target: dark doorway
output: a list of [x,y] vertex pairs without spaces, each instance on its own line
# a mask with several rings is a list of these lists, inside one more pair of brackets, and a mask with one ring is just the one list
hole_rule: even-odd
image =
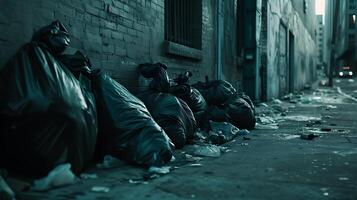
[[294,77],[295,71],[295,40],[294,36],[292,32],[289,32],[289,78],[289,91],[291,94],[294,90],[295,86],[294,84],[295,82],[295,75]]
[[278,56],[279,56],[278,60],[279,80],[279,95],[281,96],[287,93],[288,91],[288,56],[287,45],[287,30],[286,26],[281,23],[279,29],[279,51]]

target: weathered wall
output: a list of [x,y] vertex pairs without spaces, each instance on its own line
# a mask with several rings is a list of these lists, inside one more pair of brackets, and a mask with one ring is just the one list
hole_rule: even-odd
[[[301,89],[305,84],[310,82],[315,78],[316,70],[316,58],[317,58],[315,41],[310,32],[301,19],[299,13],[294,8],[291,1],[287,0],[270,0],[265,3],[267,14],[266,18],[267,28],[266,32],[267,36],[266,62],[267,68],[267,98],[269,99],[278,97],[278,96],[289,91],[281,91],[282,81],[282,77],[285,73],[290,74],[289,70],[293,70],[293,77],[288,77],[293,80],[293,86],[295,90]],[[287,69],[282,69],[280,68],[282,60],[280,59],[281,55],[281,44],[286,43],[286,48],[289,49],[289,34],[294,35],[294,62],[292,66]],[[281,32],[283,27],[286,27],[287,33],[287,38],[281,38]],[[314,17],[314,13],[308,13],[305,20],[309,20],[308,16]],[[289,55],[286,56],[289,60]],[[287,62],[289,66],[289,61],[287,61]]]
[[[140,63],[158,61],[169,65],[169,72],[172,76],[187,69],[193,71],[194,75],[193,81],[204,80],[204,75],[214,79],[215,68],[215,0],[202,0],[202,49],[203,59],[199,61],[167,56],[163,49],[164,35],[164,0],[93,0],[89,1],[77,0],[63,0],[59,1],[53,0],[0,0],[0,46],[0,67],[16,52],[21,45],[29,41],[34,31],[40,27],[48,24],[54,20],[58,19],[65,24],[71,34],[71,47],[67,52],[72,53],[77,49],[81,50],[90,57],[94,66],[106,69],[112,76],[131,89],[135,91],[137,84],[136,66]],[[230,57],[234,52],[235,28],[234,20],[235,14],[235,7],[230,7],[229,3],[236,5],[236,1],[225,1],[227,13],[226,27],[230,29],[225,32],[225,55],[224,72],[226,79],[233,82],[235,86],[239,87],[239,72],[235,66],[235,61]]]

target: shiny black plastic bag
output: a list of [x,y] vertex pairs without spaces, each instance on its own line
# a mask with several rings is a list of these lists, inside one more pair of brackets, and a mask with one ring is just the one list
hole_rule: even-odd
[[[207,113],[207,119],[218,122],[229,122],[240,129],[254,129],[256,121],[254,109],[253,105],[249,97],[244,95],[244,97],[237,95],[235,95],[228,100],[223,104],[219,106],[211,106]],[[246,98],[249,102],[245,101]]]
[[138,96],[145,104],[149,110],[156,122],[163,128],[174,144],[177,149],[182,149],[188,138],[189,139],[192,138],[197,126],[194,116],[191,110],[185,102],[178,98],[170,94],[166,93],[162,93],[152,90],[150,90],[139,94]]
[[208,81],[204,83],[200,82],[196,83],[197,84],[191,85],[195,88],[199,90],[199,91],[202,95],[209,105],[220,105],[236,94],[236,90],[229,82],[221,80],[215,80],[213,81]]
[[148,85],[140,85],[148,88],[144,88],[145,90],[152,89],[161,92],[168,92],[170,87],[170,82],[168,74],[166,70],[167,70],[167,66],[161,63],[152,63],[154,64],[148,63],[144,63],[146,64],[140,64],[139,67],[139,72],[142,76],[148,83]]
[[127,89],[104,73],[99,70],[92,72],[92,83],[97,102],[99,127],[98,150],[100,156],[107,154],[138,164],[148,166],[161,166],[171,161],[172,153],[169,139],[162,128],[154,121],[143,102],[130,93]]
[[22,47],[16,55],[5,67],[0,76],[0,152],[1,164],[10,169],[35,176],[44,176],[57,165],[63,163],[70,163],[74,172],[78,174],[86,168],[92,162],[97,138],[97,121],[94,97],[85,81],[81,83],[73,76],[71,72],[56,59],[51,52],[58,51],[50,48],[52,46],[39,41],[35,41]]
[[176,86],[172,86],[170,89],[170,93],[181,99],[187,103],[187,104],[194,113],[202,111],[205,111],[207,108],[207,104],[204,98],[198,90],[188,85],[178,85]]

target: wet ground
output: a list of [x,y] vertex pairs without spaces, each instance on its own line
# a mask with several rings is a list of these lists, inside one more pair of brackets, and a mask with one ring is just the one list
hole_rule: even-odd
[[[97,169],[88,172],[91,176],[87,176],[75,185],[60,188],[43,193],[23,192],[18,194],[19,199],[98,199],[102,200],[117,199],[206,199],[341,199],[357,200],[357,103],[353,97],[357,97],[357,80],[342,79],[335,83],[335,88],[331,89],[322,87],[309,91],[304,91],[304,94],[287,96],[284,100],[276,100],[258,107],[259,115],[260,129],[252,131],[246,138],[240,137],[229,143],[212,157],[194,156],[194,152],[176,151],[177,160],[171,164],[171,172],[160,177],[147,176],[147,171],[136,167],[120,164],[110,169]],[[310,140],[301,139],[301,134],[314,134],[320,136]]]

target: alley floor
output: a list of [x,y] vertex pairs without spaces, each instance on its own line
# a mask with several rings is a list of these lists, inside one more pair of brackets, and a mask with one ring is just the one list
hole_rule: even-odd
[[[302,95],[293,95],[283,100],[277,100],[258,106],[257,110],[261,125],[244,138],[240,137],[222,146],[228,147],[220,157],[203,157],[192,162],[179,158],[188,153],[184,150],[174,152],[178,161],[171,163],[171,172],[163,176],[145,180],[146,170],[124,164],[110,169],[97,169],[86,172],[90,175],[73,185],[51,190],[43,193],[29,192],[18,193],[18,199],[96,199],[100,200],[119,199],[135,200],[140,199],[200,199],[204,200],[217,199],[338,199],[357,199],[357,102],[355,98],[357,94],[357,80],[342,79],[335,82],[335,88],[320,87],[304,91]],[[313,134],[320,136],[311,140],[300,139],[300,134]],[[95,186],[99,190],[92,190]]]

